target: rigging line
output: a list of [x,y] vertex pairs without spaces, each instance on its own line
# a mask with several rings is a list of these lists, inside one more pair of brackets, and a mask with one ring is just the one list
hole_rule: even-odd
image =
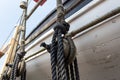
[[[16,27],[15,25],[10,32],[6,39],[3,43],[1,47],[2,48],[6,43],[10,37],[12,33]],[[23,13],[18,19],[16,23],[17,25],[19,22],[20,20],[20,23],[23,15]],[[19,23],[19,25],[20,25],[20,24]]]
[[[16,23],[17,24],[20,25],[20,23],[23,15],[23,13],[18,19]],[[19,24],[18,24],[18,23],[19,23]]]
[[7,44],[6,43],[14,30],[15,26],[14,26],[10,32],[8,36],[4,42],[3,43],[1,48],[5,45],[3,44]]
[[19,24],[19,25],[23,25],[23,21],[24,17],[23,19],[24,12],[24,10],[21,16],[21,18]]

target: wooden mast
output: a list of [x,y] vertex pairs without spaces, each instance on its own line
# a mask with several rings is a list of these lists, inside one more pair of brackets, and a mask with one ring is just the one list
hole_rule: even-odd
[[[6,70],[7,66],[6,68],[6,64],[11,64],[13,62],[16,51],[17,48],[19,43],[19,35],[20,37],[19,31],[21,30],[21,26],[17,26],[15,29],[15,32],[12,39],[11,39],[8,50],[7,49],[6,53],[3,54],[6,54],[6,60],[5,60],[2,68],[0,73],[1,74]],[[1,78],[1,76],[0,74],[0,78]]]

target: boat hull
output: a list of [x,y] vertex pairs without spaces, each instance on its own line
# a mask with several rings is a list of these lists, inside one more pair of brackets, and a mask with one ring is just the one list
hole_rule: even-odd
[[[77,56],[80,75],[81,80],[120,80],[120,75],[119,77],[120,71],[120,61],[119,63],[120,55],[120,14],[117,14],[113,16],[108,16],[110,17],[106,19],[101,22],[99,22],[92,26],[80,32],[75,36],[73,38],[75,44],[77,49]],[[97,4],[95,6],[95,1],[93,0],[92,4],[85,8],[90,8],[88,9],[79,11],[74,14],[67,19],[66,20],[70,25],[70,31],[68,32],[74,31],[92,22],[93,22],[104,15],[107,14],[112,11],[119,7],[120,1],[118,0],[115,1],[111,0],[106,0],[96,1]],[[27,66],[27,80],[51,80],[51,68],[50,55],[46,50],[41,52],[31,57],[26,60]],[[50,30],[44,34],[43,35],[43,36],[37,38],[31,45],[27,46],[27,54],[26,57],[27,57],[36,52],[40,50],[42,48],[39,46],[42,42],[51,43],[51,42],[53,31],[53,30]],[[28,46],[29,47],[31,48],[28,49]],[[32,44],[32,48],[31,46]]]

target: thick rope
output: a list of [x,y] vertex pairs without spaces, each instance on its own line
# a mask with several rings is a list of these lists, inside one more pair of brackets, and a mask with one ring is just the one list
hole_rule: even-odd
[[17,54],[12,67],[11,77],[10,75],[10,80],[16,80],[16,79],[17,73],[16,75],[18,66],[20,59],[20,58]]
[[26,68],[25,70],[21,75],[21,80],[26,80]]
[[69,80],[70,80],[70,73],[69,64],[66,68],[68,79]]
[[52,76],[52,80],[57,80],[57,76],[56,73],[57,75],[56,70],[56,63],[57,65],[56,58],[56,54],[57,56],[56,51],[57,51],[55,45],[56,47],[56,41],[57,31],[55,31],[55,32],[52,39],[51,52],[51,66]]
[[55,32],[52,39],[51,52],[51,64],[52,68],[51,66],[52,74],[52,80],[62,80],[60,79],[64,80],[68,80],[67,75],[65,64],[64,50],[63,43],[62,35],[61,30],[55,29]]
[[75,72],[76,80],[80,80],[79,71],[78,67],[77,58],[75,58],[74,62],[74,66]]
[[[18,69],[18,66],[21,59],[22,58],[20,54],[17,54],[14,61],[12,68],[11,75],[10,76],[10,80],[16,80],[17,75],[18,71],[17,73]],[[21,80],[26,80],[26,71],[22,71],[24,72],[21,74]],[[25,68],[25,67],[24,66],[24,68]]]
[[58,78],[61,78],[63,80],[68,80],[67,75],[65,64],[65,60],[64,51],[63,40],[61,30],[58,30],[58,38],[57,36],[58,42],[58,47],[57,60],[58,68],[58,72],[61,74],[58,74]]
[[71,76],[71,80],[75,80],[74,68],[73,63],[71,63],[70,66],[70,70]]
[[51,66],[52,76],[52,80],[80,80],[79,75],[77,60],[75,57],[75,61],[74,59],[71,64],[68,64],[66,61],[66,59],[69,59],[67,58],[65,58],[64,47],[63,43],[64,43],[63,41],[64,37],[63,37],[67,32],[69,30],[69,26],[68,24],[64,22],[64,23],[65,24],[61,23],[58,22],[56,26],[54,28],[54,32],[51,45],[48,45],[44,43],[41,44],[41,46],[45,47],[48,51],[49,53],[50,51],[51,61]]

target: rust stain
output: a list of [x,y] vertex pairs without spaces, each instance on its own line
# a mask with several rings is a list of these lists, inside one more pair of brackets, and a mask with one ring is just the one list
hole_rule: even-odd
[[104,64],[102,65],[112,63],[114,61],[119,58],[118,54],[110,55],[110,54],[107,56],[103,56],[102,58],[96,59],[93,58],[86,61],[88,64],[97,65],[99,65]]
[[113,21],[112,19],[112,23],[116,23],[116,22],[115,18]]
[[104,67],[104,69],[109,70],[107,69],[112,69],[117,67],[117,65],[112,65]]
[[118,80],[114,78],[112,79],[109,80]]

